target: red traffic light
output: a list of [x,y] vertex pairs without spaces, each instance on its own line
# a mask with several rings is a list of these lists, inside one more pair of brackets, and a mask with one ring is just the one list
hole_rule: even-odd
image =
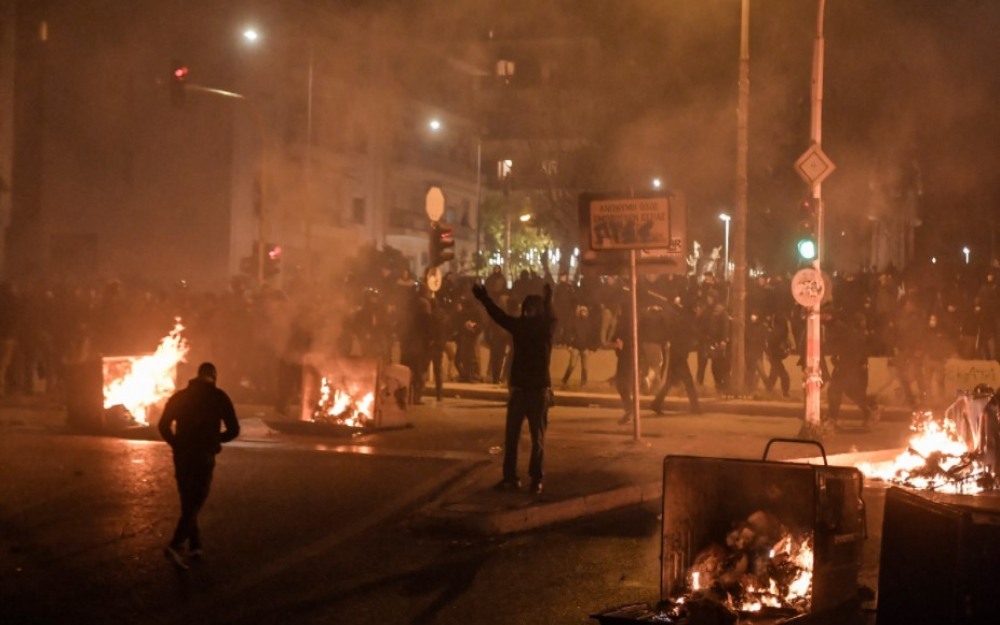
[[176,80],[185,80],[190,70],[185,66],[175,67],[173,74]]

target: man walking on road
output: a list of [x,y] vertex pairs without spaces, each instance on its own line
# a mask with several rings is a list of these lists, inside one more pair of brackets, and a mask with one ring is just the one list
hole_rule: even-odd
[[668,365],[666,380],[655,396],[651,406],[656,414],[662,414],[662,405],[667,395],[673,386],[680,384],[684,386],[689,402],[689,410],[691,414],[700,414],[701,410],[697,393],[688,362],[690,352],[694,350],[699,341],[698,332],[693,318],[683,309],[678,309],[673,316],[669,331]]
[[197,515],[207,499],[215,465],[215,457],[222,449],[221,444],[233,440],[238,436],[240,429],[233,405],[227,394],[216,386],[217,372],[214,365],[206,362],[199,365],[197,377],[191,380],[186,388],[176,393],[168,400],[158,426],[161,437],[172,447],[176,479],[181,501],[181,514],[172,539],[163,553],[180,568],[187,568],[182,551],[187,541],[190,557],[197,558],[201,556],[201,539],[197,521]]
[[543,289],[543,296],[527,295],[523,301],[519,318],[509,315],[490,299],[485,286],[473,284],[472,293],[484,306],[490,317],[512,336],[512,363],[510,377],[510,395],[506,416],[503,477],[496,487],[500,490],[516,490],[521,486],[517,474],[517,456],[522,422],[527,418],[531,441],[529,469],[533,494],[541,494],[543,485],[544,438],[547,425],[547,415],[551,394],[549,367],[556,321],[552,311],[552,288],[547,283]]

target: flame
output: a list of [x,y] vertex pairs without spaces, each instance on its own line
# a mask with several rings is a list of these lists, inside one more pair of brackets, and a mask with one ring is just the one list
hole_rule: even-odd
[[351,427],[363,427],[373,422],[374,392],[369,392],[357,397],[360,393],[356,388],[346,391],[339,388],[333,389],[327,377],[322,377],[319,401],[313,413],[313,420],[331,420],[339,424]]
[[916,489],[961,494],[977,494],[996,484],[996,480],[988,466],[982,463],[960,436],[955,421],[947,416],[939,419],[929,412],[915,414],[911,429],[914,433],[909,442],[908,449],[891,462],[878,464],[861,463],[856,466],[869,478],[882,480]]
[[[725,602],[731,609],[743,612],[759,612],[767,608],[780,608],[806,612],[811,602],[814,556],[812,535],[808,534],[800,538],[786,531],[781,537],[767,552],[767,557],[754,560],[746,550],[738,549],[724,554],[722,567],[709,566],[716,574],[713,579],[702,580],[700,571],[691,571],[688,576],[688,594],[674,600],[675,604],[681,605],[691,597],[704,592],[712,594],[718,591],[725,592]],[[722,569],[741,559],[746,556],[749,562],[744,573],[735,583],[728,581],[727,573]]]
[[176,317],[174,329],[166,336],[162,338],[155,352],[151,355],[132,358],[126,372],[110,380],[105,380],[103,392],[105,410],[119,405],[124,407],[139,425],[149,425],[148,419],[153,408],[167,399],[176,389],[176,367],[181,362],[185,362],[189,349],[189,343],[181,335],[184,329],[180,319]]

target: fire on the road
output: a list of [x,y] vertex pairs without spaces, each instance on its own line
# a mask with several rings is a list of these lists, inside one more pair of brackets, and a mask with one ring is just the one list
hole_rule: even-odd
[[939,419],[931,412],[915,414],[911,428],[913,435],[905,451],[889,463],[860,463],[857,468],[869,478],[881,480],[916,489],[959,494],[975,494],[997,487],[996,477],[977,452],[960,436],[956,422],[947,413]]
[[[173,330],[161,340],[154,354],[120,359],[106,359],[104,369],[105,376],[103,390],[105,411],[121,405],[138,425],[148,425],[152,410],[169,398],[176,388],[176,376],[178,363],[185,362],[189,349],[189,344],[181,334],[185,328],[177,317]],[[109,360],[115,361],[113,366]]]
[[314,421],[331,420],[341,425],[360,428],[371,424],[374,419],[374,407],[375,397],[373,392],[364,393],[355,389],[349,390],[338,388],[334,389],[328,377],[323,377],[320,392],[320,398],[313,415]]

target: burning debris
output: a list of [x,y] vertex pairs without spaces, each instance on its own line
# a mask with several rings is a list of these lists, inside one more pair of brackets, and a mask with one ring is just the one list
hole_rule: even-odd
[[344,378],[340,380],[336,389],[331,386],[331,380],[327,377],[322,377],[320,389],[320,397],[312,413],[313,422],[332,423],[349,427],[361,428],[372,425],[374,421],[374,410],[375,396],[373,391],[365,392],[355,386],[350,386]]
[[706,604],[719,604],[734,613],[760,613],[793,615],[810,611],[813,562],[813,543],[811,534],[796,537],[773,515],[757,510],[726,535],[725,545],[716,543],[705,548],[695,559],[687,575],[687,592],[662,606],[671,617],[682,618],[694,611],[703,611]]
[[155,352],[149,355],[104,358],[102,363],[104,384],[103,388],[105,424],[113,427],[148,426],[155,411],[160,408],[175,390],[177,365],[185,361],[189,350],[189,344],[181,334],[185,328],[177,317],[173,330],[161,340]]
[[998,488],[997,471],[997,448],[1000,439],[995,396],[991,393],[963,394],[938,418],[931,411],[915,414],[911,429],[914,433],[905,452],[891,462],[878,465],[866,463],[857,467],[868,477],[915,489],[958,494],[975,494]]

